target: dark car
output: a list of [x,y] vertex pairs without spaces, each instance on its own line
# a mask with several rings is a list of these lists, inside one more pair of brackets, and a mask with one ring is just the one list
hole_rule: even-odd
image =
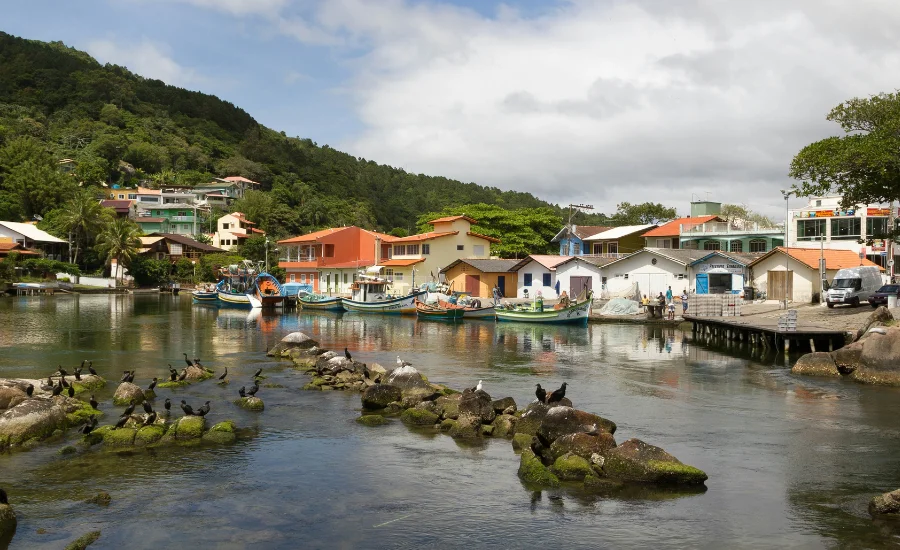
[[887,285],[884,285],[871,295],[868,300],[871,306],[875,308],[881,305],[887,305],[888,296],[894,296],[900,298],[900,284],[891,284]]

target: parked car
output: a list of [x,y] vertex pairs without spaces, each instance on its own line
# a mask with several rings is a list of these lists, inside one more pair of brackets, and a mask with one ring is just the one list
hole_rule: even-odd
[[900,299],[900,284],[888,284],[881,287],[873,294],[869,298],[868,300],[873,309],[881,305],[887,305],[888,297],[890,296],[894,296]]
[[833,308],[835,304],[847,304],[857,308],[863,301],[867,301],[871,295],[883,286],[884,282],[881,277],[880,268],[876,266],[860,266],[849,268],[840,269],[835,276],[829,289],[826,294],[826,303],[829,308]]

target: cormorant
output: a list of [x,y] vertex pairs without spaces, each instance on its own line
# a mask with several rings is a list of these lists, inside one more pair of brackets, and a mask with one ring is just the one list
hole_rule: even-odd
[[565,396],[567,383],[563,382],[560,388],[552,392],[549,396],[547,400],[547,404],[553,403],[557,403],[561,401]]
[[26,389],[26,393],[28,397],[31,397],[33,393],[34,389],[34,388],[33,384],[29,384]]
[[92,361],[89,361],[88,367],[89,373],[96,376],[98,374],[92,366]]
[[171,407],[171,402],[169,398],[166,398],[165,402],[164,403],[164,407],[167,412],[170,411]]
[[126,380],[127,382],[132,383],[133,383],[135,375],[136,370],[131,370]]
[[210,401],[206,401],[205,404],[198,408],[198,409],[195,413],[196,416],[205,416],[210,410]]
[[152,425],[155,421],[157,417],[157,413],[155,411],[151,411],[148,415],[144,422],[144,425]]
[[169,364],[170,376],[170,381],[176,381],[178,376],[178,371],[173,368],[171,364]]
[[183,353],[187,366],[194,366],[194,363],[189,359],[187,354],[185,353]]
[[123,370],[123,375],[120,380],[120,382],[127,382],[130,372],[129,370],[125,370],[124,372]]
[[243,386],[239,389],[239,396],[242,398],[247,397],[246,392],[246,388],[247,387]]
[[178,377],[178,381],[183,381],[185,380],[187,376],[187,372],[186,369],[183,368],[179,376]]
[[96,416],[91,416],[89,421],[85,423],[81,430],[81,433],[88,434],[96,427],[98,422]]
[[194,414],[193,410],[191,406],[187,404],[185,400],[181,400],[181,407],[183,411],[186,416],[189,416]]
[[546,390],[542,388],[540,384],[536,384],[536,388],[535,394],[539,402],[544,403],[546,402],[547,395]]
[[482,391],[483,386],[482,384],[482,380],[479,380],[479,381],[475,388],[476,391]]
[[94,395],[92,394],[89,402],[92,408],[96,410],[100,410],[98,406],[99,404],[96,400]]
[[252,397],[257,393],[259,389],[259,385],[255,382],[253,386],[252,386],[246,391],[246,395]]
[[0,504],[7,505],[8,505],[8,499],[7,494],[4,489],[0,488]]
[[260,377],[261,374],[263,369],[261,368],[259,368],[254,375],[254,378],[256,378]]
[[74,376],[76,381],[81,381],[81,377],[82,367],[79,367],[74,370]]
[[128,408],[127,406],[125,410],[122,415],[123,416],[130,416],[133,412],[135,408],[135,404],[134,399],[131,399]]
[[68,375],[67,371],[62,368],[61,366],[62,365],[58,366],[58,371],[60,375],[64,377]]
[[52,394],[53,396],[57,396],[61,394],[63,389],[62,385],[61,384],[57,384],[53,389]]
[[74,388],[71,384],[68,389],[68,395],[70,398],[75,396],[75,392]]
[[228,371],[227,372],[227,367],[226,365],[224,372],[218,379],[220,380],[224,380],[226,378]]
[[158,377],[154,377],[148,388],[148,390],[154,390],[155,386],[156,387],[158,381]]
[[142,403],[145,413],[149,414],[149,413],[153,412],[152,406],[151,406],[147,400]]
[[50,391],[53,389],[54,385],[52,380],[49,376],[46,384],[42,383],[40,388],[44,391]]
[[63,388],[67,388],[69,387],[69,383],[66,381],[65,376],[61,376],[60,379],[61,384]]
[[350,353],[349,352],[347,347],[345,347],[345,351],[344,349],[346,359],[350,361],[352,361],[352,357]]
[[129,420],[129,416],[122,416],[115,425],[113,429],[121,428],[125,426],[126,422]]

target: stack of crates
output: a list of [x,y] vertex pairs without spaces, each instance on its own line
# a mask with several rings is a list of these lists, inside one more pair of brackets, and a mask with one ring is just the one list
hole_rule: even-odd
[[739,295],[733,294],[722,295],[722,317],[736,317],[741,315],[741,306],[742,300]]
[[786,314],[779,316],[778,325],[778,331],[797,331],[797,309],[790,309]]

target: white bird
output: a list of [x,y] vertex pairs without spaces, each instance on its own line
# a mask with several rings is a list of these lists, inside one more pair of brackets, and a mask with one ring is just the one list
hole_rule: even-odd
[[399,355],[397,357],[397,362],[398,366],[403,366],[403,363]]
[[481,391],[483,386],[482,385],[482,380],[479,380],[478,384],[476,386],[476,391]]

